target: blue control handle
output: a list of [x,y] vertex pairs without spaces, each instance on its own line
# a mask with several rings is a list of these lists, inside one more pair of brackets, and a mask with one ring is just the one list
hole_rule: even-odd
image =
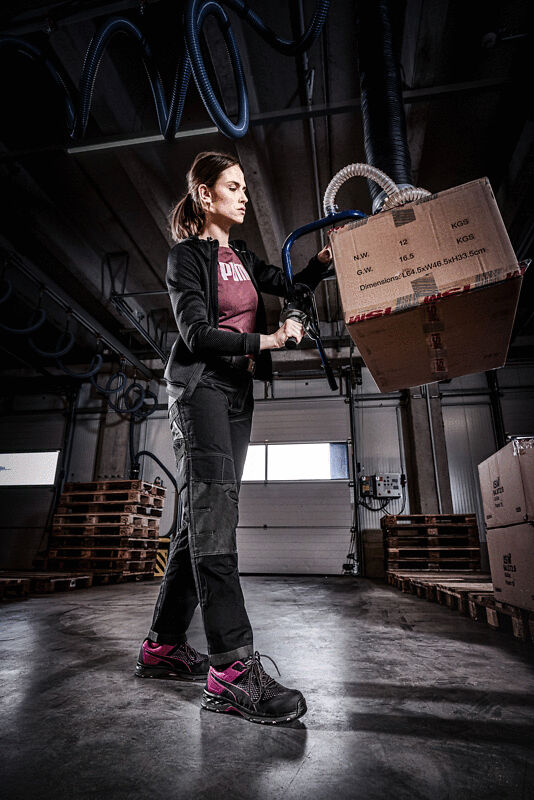
[[326,227],[333,227],[336,223],[352,219],[366,218],[366,214],[358,210],[347,210],[335,214],[331,214],[326,217],[319,219],[301,227],[292,232],[286,239],[283,245],[282,252],[282,261],[285,274],[290,286],[293,286],[294,281],[290,255],[290,250],[296,240],[301,237],[307,234]]
[[[367,217],[363,212],[356,210],[347,210],[338,213],[332,214],[303,226],[297,229],[288,236],[283,244],[282,255],[283,267],[290,291],[290,298],[294,283],[293,274],[290,256],[290,250],[296,240],[305,235],[325,227],[333,227],[336,223],[352,219],[359,219]],[[317,319],[317,328],[316,335],[313,337],[320,356],[322,365],[331,389],[335,392],[338,387],[320,338]],[[297,344],[296,340],[292,336],[286,343],[286,347],[291,349],[295,348]]]

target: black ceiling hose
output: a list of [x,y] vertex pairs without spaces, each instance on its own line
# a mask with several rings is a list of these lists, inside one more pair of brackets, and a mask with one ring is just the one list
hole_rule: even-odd
[[[358,3],[357,41],[365,151],[367,163],[382,170],[399,185],[412,185],[411,159],[407,141],[406,124],[399,70],[394,51],[392,30],[388,0],[372,0],[374,2]],[[368,180],[369,189],[373,202],[382,192],[381,188],[373,181]]]

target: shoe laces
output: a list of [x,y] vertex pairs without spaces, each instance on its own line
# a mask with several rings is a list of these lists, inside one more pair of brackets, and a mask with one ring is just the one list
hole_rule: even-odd
[[187,659],[191,662],[196,662],[202,660],[201,654],[197,651],[186,641],[180,647]]
[[272,695],[272,690],[276,690],[279,685],[264,669],[261,663],[261,658],[268,658],[273,664],[280,676],[280,672],[275,661],[270,656],[256,652],[245,662],[248,672],[248,693],[251,698],[257,697],[256,701],[260,700],[265,694]]

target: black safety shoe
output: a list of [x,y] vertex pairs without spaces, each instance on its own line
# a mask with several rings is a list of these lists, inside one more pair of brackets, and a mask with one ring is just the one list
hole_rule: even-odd
[[223,671],[219,672],[211,666],[201,702],[202,707],[208,710],[218,712],[236,712],[249,721],[267,724],[275,724],[292,721],[304,715],[307,709],[305,699],[300,691],[286,688],[278,683],[265,672],[260,660],[261,655],[257,652],[244,661],[237,661]]
[[146,639],[141,647],[135,671],[136,677],[151,678],[165,678],[189,681],[204,680],[208,677],[209,661],[208,656],[197,651],[186,642],[179,645],[170,645],[153,643]]

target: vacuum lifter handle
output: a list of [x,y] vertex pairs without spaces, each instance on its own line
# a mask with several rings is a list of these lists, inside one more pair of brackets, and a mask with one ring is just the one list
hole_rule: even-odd
[[[305,235],[325,227],[331,227],[340,222],[352,219],[359,219],[367,217],[363,212],[356,210],[347,210],[338,213],[332,214],[303,226],[297,229],[288,236],[283,244],[282,255],[283,267],[291,295],[294,285],[294,281],[290,256],[290,250],[296,240]],[[318,336],[315,341],[330,388],[335,392],[338,388],[335,378],[322,344],[320,337]],[[295,337],[290,337],[285,344],[288,349],[294,349],[297,345]]]
[[307,234],[326,227],[332,227],[338,222],[345,221],[351,219],[358,219],[365,218],[366,214],[358,210],[345,210],[314,221],[295,230],[287,237],[283,245],[282,252],[282,259],[284,271],[287,279],[292,288],[294,283],[290,254],[290,250],[296,240],[301,237]]

